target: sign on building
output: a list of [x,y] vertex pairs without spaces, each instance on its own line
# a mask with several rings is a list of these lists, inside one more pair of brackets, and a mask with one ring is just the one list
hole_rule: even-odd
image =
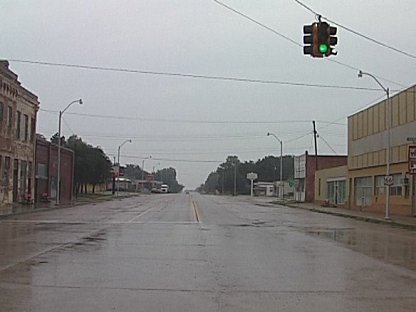
[[387,186],[392,186],[394,183],[393,176],[389,175],[390,176],[385,176],[384,179],[384,185]]
[[416,145],[410,145],[409,148],[408,158],[409,166],[409,173],[415,175],[416,175]]

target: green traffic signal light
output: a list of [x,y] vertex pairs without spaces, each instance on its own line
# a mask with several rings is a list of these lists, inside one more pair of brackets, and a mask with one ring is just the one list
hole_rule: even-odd
[[327,44],[320,44],[319,49],[320,53],[324,54],[328,52],[329,48]]

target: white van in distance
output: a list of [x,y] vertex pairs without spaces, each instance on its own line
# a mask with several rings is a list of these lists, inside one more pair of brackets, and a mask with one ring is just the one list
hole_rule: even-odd
[[161,192],[164,193],[168,193],[169,191],[169,186],[166,184],[162,184],[161,188]]

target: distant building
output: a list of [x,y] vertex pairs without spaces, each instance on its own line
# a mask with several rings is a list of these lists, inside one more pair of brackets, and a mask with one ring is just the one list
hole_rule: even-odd
[[253,191],[255,196],[264,196],[268,197],[275,196],[275,184],[272,182],[260,182],[260,181],[254,183]]
[[[279,197],[279,194],[284,194],[285,199],[286,198],[293,197],[293,193],[294,189],[287,181],[282,181],[282,183],[280,183],[280,181],[271,182],[267,182],[257,181],[259,182],[254,182],[254,189],[253,187],[254,195],[256,196]],[[279,189],[282,188],[282,190]]]
[[306,150],[305,154],[298,156],[294,156],[294,170],[295,188],[294,199],[300,202],[314,202],[315,198],[315,173],[317,169],[325,169],[345,165],[347,164],[347,156],[318,155],[317,157],[314,155],[309,155]]
[[122,177],[117,177],[115,180],[115,190],[118,191],[134,191],[134,188],[130,179]]
[[34,168],[35,156],[35,142],[36,120],[37,112],[39,108],[39,102],[37,96],[24,88],[18,80],[18,76],[9,69],[9,62],[2,60],[0,62],[0,171],[1,175],[0,182],[0,214],[7,214],[12,212],[12,203],[30,203],[33,201],[35,184],[35,172]]

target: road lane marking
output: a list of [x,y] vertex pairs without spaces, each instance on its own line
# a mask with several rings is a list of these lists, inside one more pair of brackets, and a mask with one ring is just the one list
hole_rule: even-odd
[[192,204],[194,212],[194,216],[197,223],[200,223],[200,221],[199,208],[196,202],[192,200]]
[[153,207],[151,207],[149,208],[144,211],[140,213],[139,214],[128,221],[126,222],[128,223],[132,223],[144,215],[151,211],[151,209],[155,208]]

